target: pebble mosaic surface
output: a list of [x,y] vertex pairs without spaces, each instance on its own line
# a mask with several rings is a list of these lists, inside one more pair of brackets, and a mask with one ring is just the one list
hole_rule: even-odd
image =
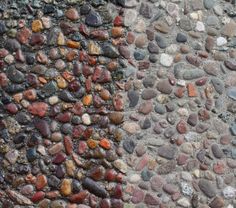
[[236,35],[236,0],[231,0],[0,0],[0,208],[184,208],[236,208]]

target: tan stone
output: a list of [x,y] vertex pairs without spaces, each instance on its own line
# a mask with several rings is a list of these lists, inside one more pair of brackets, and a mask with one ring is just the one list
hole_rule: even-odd
[[43,25],[41,21],[39,20],[34,20],[32,23],[32,31],[35,32],[39,32],[43,29]]
[[61,182],[60,192],[62,195],[67,196],[71,194],[72,192],[72,180],[70,179],[63,179],[62,184]]

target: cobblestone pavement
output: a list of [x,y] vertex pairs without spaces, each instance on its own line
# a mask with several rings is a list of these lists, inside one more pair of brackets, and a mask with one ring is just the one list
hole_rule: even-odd
[[0,8],[0,208],[7,208],[132,208],[236,208],[236,49],[236,0],[77,0],[1,0]]

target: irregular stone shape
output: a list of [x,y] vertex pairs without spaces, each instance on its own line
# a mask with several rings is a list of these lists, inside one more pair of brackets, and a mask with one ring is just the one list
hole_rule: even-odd
[[63,91],[59,93],[59,98],[64,101],[67,102],[76,102],[76,98],[68,91],[67,90],[63,90]]
[[30,113],[34,115],[36,115],[40,117],[44,117],[46,114],[48,109],[48,105],[46,103],[42,102],[36,102],[32,103],[32,104],[27,107],[29,108],[27,108]]
[[138,109],[138,112],[141,113],[145,115],[149,114],[153,109],[153,105],[151,101],[149,99],[148,101],[144,102],[141,104],[140,105]]
[[137,17],[137,11],[133,9],[126,9],[124,13],[124,25],[127,26],[127,27],[132,25],[135,21]]
[[168,25],[169,24],[167,24],[163,21],[160,20],[154,23],[154,28],[158,31],[166,34],[169,33],[170,29]]
[[107,191],[101,186],[96,182],[93,180],[89,178],[85,178],[82,182],[82,186],[86,189],[87,189],[92,193],[97,196],[102,198],[106,198],[108,195]]
[[2,20],[0,23],[0,35],[3,35],[7,30],[7,29],[4,22]]
[[119,53],[117,49],[110,44],[106,43],[107,44],[103,44],[102,47],[103,55],[110,58],[117,58],[119,55]]
[[120,159],[116,159],[118,160],[115,160],[113,164],[114,164],[114,165],[120,172],[125,173],[127,172],[127,168],[128,168],[126,163],[122,160]]
[[222,94],[224,91],[224,85],[223,81],[219,80],[221,79],[216,78],[212,78],[211,81],[217,93],[218,92],[220,94]]
[[236,101],[236,87],[231,87],[227,89],[227,93],[228,97],[229,97],[234,100]]
[[231,18],[231,21],[229,23],[225,24],[226,25],[222,27],[221,34],[226,36],[228,37],[232,37],[236,35],[236,25],[235,20],[234,22]]
[[129,134],[133,134],[139,131],[140,131],[140,126],[135,122],[125,122],[123,126],[123,129],[129,133]]
[[215,196],[216,194],[216,189],[215,185],[212,184],[212,182],[205,179],[200,179],[198,183],[198,185],[201,190],[207,197],[211,198]]
[[157,83],[157,87],[158,91],[159,91],[165,94],[171,94],[172,90],[173,90],[171,85],[168,80],[162,80]]
[[146,3],[144,3],[142,2],[141,4],[139,13],[144,17],[149,19],[152,17],[152,13],[153,14],[151,5],[150,5]]
[[166,67],[170,67],[172,65],[173,61],[173,57],[167,54],[163,53],[162,52],[160,59],[161,66],[162,65]]
[[144,192],[140,189],[137,188],[133,190],[132,197],[131,199],[132,203],[137,204],[143,201],[144,197]]
[[161,175],[167,174],[173,172],[176,168],[176,161],[172,160],[169,161],[165,163],[160,165],[157,169],[157,173]]
[[157,95],[157,91],[154,89],[145,89],[143,90],[141,95],[142,99],[147,100],[149,100],[156,97]]
[[7,195],[14,201],[16,201],[18,204],[23,205],[32,205],[31,199],[30,201],[27,197],[26,197],[15,191],[11,190],[7,189],[9,190],[6,190]]
[[50,137],[51,133],[51,132],[48,122],[45,120],[36,118],[33,122],[35,127],[37,128],[35,129],[39,129],[38,130],[42,135],[43,136],[47,138]]
[[169,145],[165,145],[158,148],[158,155],[165,158],[170,160],[175,158],[175,155],[177,151],[177,148],[173,146]]
[[225,206],[224,199],[222,197],[218,196],[217,196],[210,202],[209,206],[212,208],[223,208]]
[[166,48],[168,46],[167,39],[159,35],[156,35],[155,39],[156,41],[158,46],[162,49]]
[[129,107],[133,108],[134,107],[138,104],[139,98],[139,93],[136,91],[131,90],[129,91],[128,92],[128,96],[130,103],[129,102]]
[[131,139],[125,139],[123,143],[123,147],[127,153],[128,152],[130,154],[132,154],[134,151],[136,145],[134,141]]
[[188,17],[184,17],[181,19],[180,20],[179,24],[180,22],[180,28],[186,31],[191,31],[192,30],[192,26],[191,21]]
[[5,154],[5,158],[9,161],[10,164],[15,164],[19,156],[19,152],[16,150],[11,150]]
[[91,10],[88,15],[87,15],[85,19],[85,23],[89,26],[94,27],[98,27],[102,25],[103,24],[100,14],[92,10]]
[[183,197],[181,198],[177,201],[177,204],[181,206],[182,207],[183,207],[187,208],[191,206],[190,202],[188,198]]
[[23,73],[15,68],[16,67],[9,67],[6,71],[7,76],[12,82],[20,84],[21,83],[25,81],[25,77]]
[[160,202],[159,198],[149,193],[146,193],[144,200],[145,204],[153,206],[159,205],[160,203]]
[[5,43],[5,46],[4,47],[8,50],[12,52],[15,52],[19,49],[21,49],[21,46],[19,42],[15,39],[7,39]]
[[152,177],[150,181],[151,187],[153,191],[160,191],[162,188],[165,182],[164,178],[160,177],[162,176],[156,175]]

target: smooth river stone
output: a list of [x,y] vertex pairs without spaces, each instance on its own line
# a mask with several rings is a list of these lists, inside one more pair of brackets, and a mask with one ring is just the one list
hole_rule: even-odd
[[102,198],[106,198],[108,195],[107,191],[101,186],[96,182],[93,180],[89,178],[85,178],[82,182],[83,187],[87,189],[92,193],[97,196]]

